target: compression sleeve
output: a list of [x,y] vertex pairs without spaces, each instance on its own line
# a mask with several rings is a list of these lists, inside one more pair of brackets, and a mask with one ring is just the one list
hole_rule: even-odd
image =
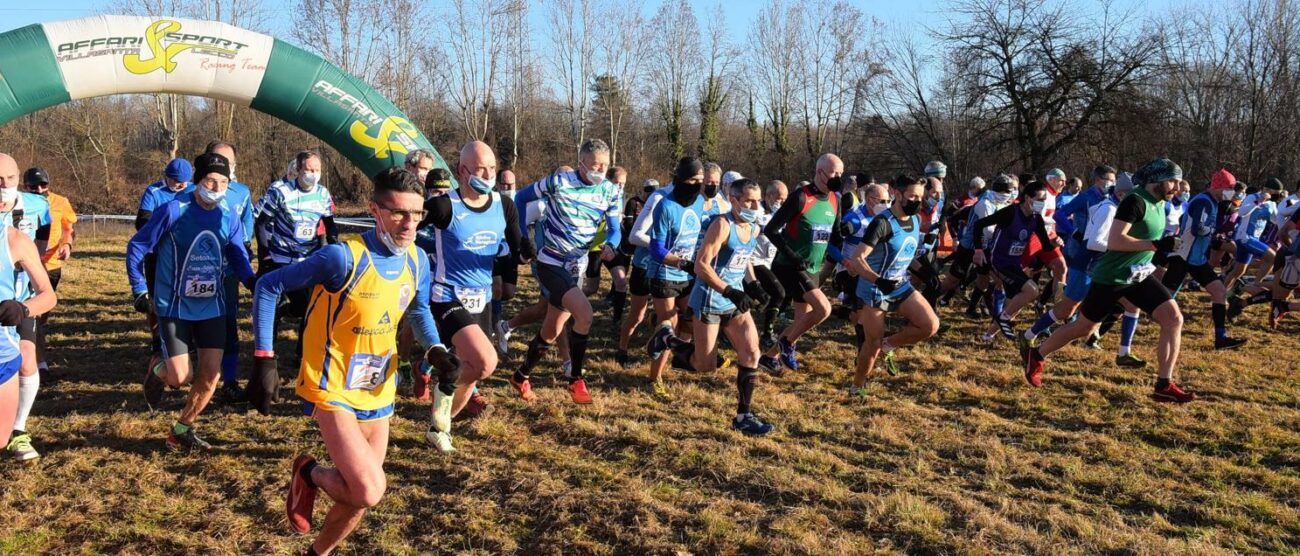
[[236,219],[231,228],[225,250],[225,254],[240,281],[251,289],[254,276],[254,272],[251,267],[250,256],[246,249],[243,227],[240,219]]
[[763,234],[782,256],[790,260],[797,260],[799,257],[787,243],[783,234],[784,227],[796,216],[798,211],[802,210],[806,194],[803,188],[799,188],[774,214],[763,230]]
[[649,247],[650,243],[650,232],[653,222],[653,212],[665,194],[659,193],[650,195],[641,210],[632,226],[629,240],[633,245],[641,247]]
[[524,219],[526,218],[528,205],[539,198],[537,190],[537,184],[535,183],[517,192],[515,198],[516,211],[521,230],[527,228],[528,224]]
[[[431,281],[427,279],[422,279],[417,281],[416,293],[408,313],[416,341],[427,348],[442,343],[429,305]],[[430,272],[429,263],[429,258],[425,256],[419,256],[415,258],[419,276],[428,276]]]
[[973,232],[974,244],[977,249],[981,249],[984,244],[984,235],[987,228],[991,226],[1002,227],[1010,224],[1013,217],[1012,210],[1020,210],[1014,203],[976,221]]
[[345,245],[335,244],[318,250],[303,260],[278,269],[266,274],[256,281],[253,298],[253,324],[256,350],[260,352],[273,352],[275,309],[283,292],[305,289],[319,284],[334,292],[344,286],[352,267],[351,254]]
[[419,228],[424,228],[431,226],[445,230],[450,225],[453,215],[451,199],[446,195],[439,195],[426,200],[424,207],[426,214],[424,220],[420,223]]
[[522,231],[516,205],[504,197],[501,198],[506,201],[501,204],[506,222],[505,238],[511,254],[513,254],[516,263],[522,260],[532,259],[535,255],[533,246],[530,240]]
[[126,256],[126,268],[132,294],[137,295],[148,291],[148,286],[144,268],[144,257],[148,254],[153,252],[164,233],[171,228],[174,222],[175,204],[164,205],[163,210],[154,213],[144,225],[128,242]]
[[892,236],[892,226],[888,225],[885,218],[873,218],[868,225],[860,244],[875,248],[879,243],[888,241]]

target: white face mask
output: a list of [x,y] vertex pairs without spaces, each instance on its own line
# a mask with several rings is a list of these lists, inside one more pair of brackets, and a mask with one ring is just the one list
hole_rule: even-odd
[[1003,205],[1009,204],[1014,198],[1015,193],[1009,192],[994,192],[990,192],[990,200],[992,200],[994,204]]
[[202,200],[210,204],[217,204],[227,195],[225,190],[219,192],[202,187],[198,187],[196,190]]
[[305,172],[300,174],[298,181],[299,188],[306,192],[312,191],[319,182],[320,176],[320,172]]
[[0,188],[0,203],[9,204],[15,203],[19,195],[19,190],[16,188]]
[[604,182],[606,178],[606,172],[602,172],[594,170],[588,170],[585,174],[585,176],[589,182],[593,185],[597,185]]
[[229,181],[233,182],[237,181],[236,172],[236,165],[232,163],[230,166],[230,172]]
[[425,182],[429,173],[429,170],[418,170],[417,175],[421,183]]
[[890,210],[891,203],[887,202],[882,202],[875,205],[872,210],[872,215],[879,215]]
[[1046,201],[1036,201],[1038,200],[1032,202],[1031,206],[1032,212],[1039,215],[1043,215],[1045,213],[1046,205]]
[[391,254],[398,254],[405,251],[402,247],[398,246],[394,238],[381,226],[376,226],[376,236],[385,247],[389,250]]
[[1234,199],[1236,194],[1235,190],[1226,190],[1223,195],[1223,198],[1226,202]]

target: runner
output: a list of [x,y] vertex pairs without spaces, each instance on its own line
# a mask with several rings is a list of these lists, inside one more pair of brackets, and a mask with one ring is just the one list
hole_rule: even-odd
[[[514,298],[517,292],[519,262],[512,256],[498,257],[494,264],[493,271],[492,306],[492,315],[495,320],[494,329],[497,323],[504,319],[504,303]],[[509,170],[501,170],[497,176],[495,189],[503,199],[513,206],[517,183],[515,173]]]
[[[137,310],[144,312],[151,309],[158,316],[165,366],[163,374],[152,368],[145,373],[144,388],[146,400],[151,410],[159,407],[165,386],[179,388],[193,379],[185,406],[170,431],[166,442],[168,449],[194,448],[207,449],[212,447],[196,434],[195,423],[217,388],[226,337],[226,290],[220,285],[227,259],[243,283],[251,288],[253,277],[238,216],[223,202],[229,181],[230,165],[224,156],[210,153],[198,156],[194,164],[198,185],[189,199],[176,199],[162,206],[127,245],[127,271]],[[148,288],[143,259],[148,253],[156,254],[157,268],[152,290]],[[190,352],[193,348],[198,350],[198,369],[195,373],[190,367]]]
[[1233,349],[1244,345],[1248,340],[1229,337],[1227,333],[1227,290],[1221,277],[1215,270],[1209,258],[1219,203],[1235,195],[1233,179],[1212,179],[1209,189],[1186,201],[1179,225],[1180,231],[1172,243],[1165,274],[1162,279],[1162,284],[1176,295],[1189,274],[1211,296],[1211,309],[1215,338],[1215,349]]
[[[238,381],[238,361],[240,350],[238,335],[239,279],[227,261],[223,279],[223,285],[225,292],[226,341],[221,370],[222,386],[220,393],[222,402],[228,404],[243,403],[247,401],[244,391],[240,387]],[[223,201],[235,214],[241,223],[246,252],[252,254],[252,242],[255,235],[251,191],[248,186],[237,181],[236,174],[236,150],[232,144],[221,141],[213,141],[206,146],[205,153],[221,155],[229,161],[231,169],[231,179]]]
[[[26,357],[20,348],[18,327],[24,322],[44,314],[56,305],[56,296],[41,262],[41,251],[32,239],[17,226],[4,226],[7,241],[0,243],[0,301],[0,334],[8,341],[0,342],[0,442],[13,458],[19,461],[32,461],[40,456],[31,446],[30,436],[24,432],[26,415],[22,409],[25,404],[29,412],[36,391],[30,390],[32,400],[24,401],[26,394],[22,378],[14,379],[24,369]],[[7,211],[15,210],[13,205],[18,202],[19,166],[9,154],[0,153],[0,207],[8,206]]]
[[545,200],[546,214],[542,223],[545,230],[544,239],[538,246],[536,276],[542,292],[550,304],[542,328],[530,343],[523,362],[513,377],[512,382],[525,400],[536,399],[528,379],[532,370],[559,337],[567,321],[572,317],[573,323],[569,336],[571,367],[566,375],[572,400],[579,404],[591,404],[592,399],[583,376],[588,338],[593,318],[591,305],[580,288],[583,264],[600,222],[606,222],[606,235],[601,260],[612,259],[620,239],[622,191],[606,179],[610,153],[608,145],[600,140],[589,140],[581,146],[579,171],[558,172],[525,188],[515,196],[521,218],[526,218],[525,210],[529,202],[539,199]]
[[533,256],[531,243],[520,232],[516,207],[495,192],[496,158],[488,144],[476,141],[466,144],[461,150],[457,169],[459,186],[448,194],[429,199],[424,205],[426,214],[420,227],[432,227],[436,246],[431,272],[430,307],[436,318],[440,338],[449,339],[460,364],[459,369],[445,368],[438,376],[431,412],[431,424],[425,438],[445,454],[454,451],[450,435],[452,418],[473,402],[475,414],[481,414],[488,404],[476,390],[478,382],[491,376],[499,361],[489,335],[492,329],[491,292],[493,267],[500,256],[507,255],[516,264],[529,262]]
[[[52,288],[56,290],[61,278],[61,269],[66,260],[70,258],[75,237],[74,225],[77,221],[77,215],[66,197],[50,191],[50,181],[47,173],[42,168],[31,168],[24,175],[24,184],[28,192],[45,197],[50,207],[51,221],[47,248],[42,257]],[[38,367],[41,372],[47,371],[46,348],[46,313],[37,320],[37,343]]]
[[[749,310],[751,301],[745,292],[747,276],[750,272],[750,261],[762,231],[755,222],[761,212],[761,189],[757,183],[743,178],[735,178],[727,189],[731,211],[713,219],[700,246],[695,281],[687,302],[696,316],[694,323],[694,344],[679,339],[673,335],[673,323],[664,321],[651,342],[659,352],[671,347],[675,356],[689,361],[690,367],[705,372],[713,372],[717,354],[716,338],[721,327],[737,354],[737,411],[732,421],[732,427],[745,434],[759,436],[769,433],[774,427],[754,414],[751,409],[752,396],[758,380],[757,363],[759,352],[757,331]],[[661,202],[661,207],[674,201]]]
[[[626,303],[628,286],[628,268],[631,258],[623,252],[622,245],[627,243],[627,231],[640,209],[639,204],[633,206],[637,196],[631,196],[625,205],[621,225],[621,242],[615,256],[610,260],[603,263],[609,271],[611,278],[611,287],[606,297],[606,301],[611,309],[612,320],[616,325],[622,322],[622,318]],[[616,185],[621,191],[625,189],[627,178],[627,171],[620,167],[612,167],[609,172],[610,181]],[[628,208],[635,209],[629,217]]]
[[946,196],[944,182],[947,171],[946,165],[936,160],[927,164],[925,171],[926,186],[923,203],[919,213],[922,224],[922,244],[914,257],[911,270],[912,274],[924,284],[923,294],[927,301],[933,305],[937,300],[941,285],[941,277],[938,265],[937,254],[940,238],[945,231],[944,208],[946,204]]
[[1087,190],[1080,192],[1067,202],[1059,206],[1055,216],[1058,230],[1071,230],[1065,237],[1065,259],[1067,266],[1067,279],[1062,298],[1023,333],[1023,339],[1033,344],[1042,333],[1073,318],[1078,307],[1086,295],[1091,283],[1089,267],[1099,253],[1088,249],[1085,233],[1089,226],[1089,217],[1093,208],[1107,199],[1117,179],[1117,170],[1107,165],[1101,165],[1094,168],[1091,173],[1092,186]]
[[150,218],[153,212],[176,198],[186,198],[193,191],[194,187],[190,181],[193,176],[193,167],[189,161],[181,158],[171,159],[165,168],[163,179],[146,186],[140,200],[135,222],[135,230],[141,229]]
[[614,359],[620,367],[626,367],[630,362],[628,351],[632,336],[639,325],[643,322],[649,301],[649,279],[647,275],[649,256],[649,248],[634,244],[633,232],[643,213],[648,215],[653,208],[650,203],[652,198],[657,202],[659,197],[656,193],[660,185],[657,180],[647,179],[643,184],[641,193],[628,199],[624,207],[622,231],[624,235],[620,249],[626,256],[630,250],[631,271],[628,281],[628,293],[630,293],[630,310],[620,324],[618,348]]
[[[707,202],[702,193],[707,177],[705,166],[698,158],[686,157],[679,161],[674,171],[672,183],[654,204],[650,219],[653,226],[649,234],[650,261],[648,267],[649,289],[658,322],[671,324],[685,335],[687,325],[681,315],[679,303],[686,304],[685,296],[692,290],[690,281],[694,272],[695,256],[702,237]],[[662,399],[672,399],[662,379],[663,372],[669,366],[671,354],[664,345],[652,341],[646,345],[651,362],[650,375],[652,391]]]
[[[840,220],[840,231],[841,245],[828,247],[832,259],[837,261],[835,279],[836,289],[844,294],[843,305],[848,311],[847,320],[853,325],[855,336],[855,345],[861,346],[866,338],[859,311],[863,305],[858,293],[859,273],[849,268],[851,259],[856,251],[866,229],[875,216],[887,212],[892,204],[889,194],[891,189],[884,184],[869,183],[860,190],[863,201],[860,205],[851,210]],[[915,246],[919,251],[920,245]]]
[[1043,182],[1031,182],[1022,189],[1017,203],[1000,209],[991,215],[977,220],[974,226],[974,245],[984,245],[986,241],[985,231],[990,228],[996,229],[994,238],[990,241],[987,256],[985,248],[976,248],[972,262],[978,266],[989,264],[1005,292],[1012,295],[1000,314],[994,315],[992,322],[982,338],[985,343],[991,342],[999,331],[1008,339],[1016,339],[1012,321],[1021,309],[1038,297],[1039,291],[1036,284],[1026,272],[1027,251],[1033,238],[1037,238],[1041,245],[1055,247],[1048,233],[1044,215],[1049,194],[1047,184]]
[[1094,329],[1119,299],[1126,299],[1153,316],[1161,328],[1159,344],[1159,372],[1152,396],[1155,401],[1185,403],[1197,399],[1195,394],[1181,389],[1172,380],[1180,345],[1182,315],[1177,303],[1163,285],[1153,277],[1154,267],[1150,262],[1155,248],[1154,242],[1162,235],[1165,223],[1162,202],[1173,196],[1182,177],[1182,169],[1166,158],[1150,161],[1134,175],[1133,182],[1142,186],[1123,199],[1108,234],[1107,251],[1097,260],[1093,269],[1093,282],[1083,302],[1080,318],[1064,326],[1039,346],[1024,349],[1025,378],[1034,387],[1040,386],[1046,357]]
[[825,257],[826,247],[834,235],[838,235],[839,194],[843,164],[837,155],[826,153],[818,159],[815,176],[811,186],[797,189],[790,200],[777,211],[764,229],[764,234],[778,251],[772,267],[787,294],[794,299],[794,321],[781,333],[776,345],[761,358],[760,365],[775,374],[782,374],[782,367],[798,371],[797,342],[801,336],[826,319],[830,313],[830,303],[815,281]]
[[[1277,205],[1271,199],[1276,187],[1280,187],[1280,182],[1275,179],[1268,181],[1269,186],[1254,194],[1247,196],[1239,210],[1239,219],[1233,239],[1237,247],[1233,267],[1224,275],[1224,282],[1227,288],[1232,289],[1236,281],[1244,275],[1255,258],[1259,256],[1261,263],[1261,272],[1265,273],[1271,268],[1276,254],[1265,240],[1264,234],[1277,212]],[[1233,319],[1239,311],[1229,310],[1229,318]],[[1256,274],[1256,282],[1261,282],[1264,276]]]
[[[938,331],[939,321],[932,308],[913,287],[908,277],[908,269],[922,241],[922,222],[918,215],[923,206],[926,180],[910,176],[898,176],[894,181],[895,198],[887,210],[881,210],[863,230],[855,231],[857,247],[845,262],[858,278],[856,294],[862,302],[859,322],[865,333],[856,361],[855,371],[849,391],[851,397],[866,397],[866,380],[878,357],[883,353],[887,372],[894,376],[899,372],[894,353],[896,349],[915,344],[933,336]],[[907,323],[901,330],[885,339],[885,316],[886,312],[897,312]]]
[[[1170,200],[1165,202],[1166,226],[1162,238],[1157,243],[1157,250],[1153,258],[1153,264],[1157,266],[1155,276],[1162,281],[1169,264],[1169,259],[1178,244],[1181,233],[1181,223],[1190,199],[1190,183],[1183,179],[1179,185],[1178,193]],[[1177,289],[1182,284],[1179,284],[1169,290],[1176,293]]]
[[[990,286],[989,269],[987,265],[978,265],[972,264],[977,245],[974,241],[975,222],[980,220],[1011,204],[1019,194],[1013,177],[1006,174],[1000,174],[991,180],[978,202],[971,206],[965,216],[958,214],[957,218],[965,221],[958,237],[958,247],[950,259],[949,272],[941,286],[940,305],[947,305],[963,283],[972,282],[974,286],[969,295],[966,317],[973,319],[978,318],[978,308],[980,301],[988,299],[990,307],[993,304],[991,294],[986,295]],[[993,237],[992,230],[985,229],[983,237],[987,240]],[[990,311],[991,316],[1000,314],[1002,310]],[[982,249],[988,245],[978,245]]]
[[[334,203],[328,190],[321,182],[321,157],[312,151],[301,151],[295,157],[298,175],[292,184],[284,184],[268,189],[259,202],[260,210],[256,221],[258,248],[261,259],[257,273],[262,275],[304,259],[324,244],[338,243],[338,232],[333,219]],[[276,328],[286,313],[298,318],[304,314],[307,304],[307,292],[303,290],[289,292],[283,310],[277,311]],[[301,329],[298,342],[301,343]]]
[[[767,350],[776,345],[774,330],[778,315],[787,302],[787,297],[780,281],[772,271],[771,266],[776,254],[776,249],[765,235],[760,235],[752,263],[755,275],[765,294],[768,302],[763,306],[754,308],[762,310],[762,320],[759,328],[760,348]],[[764,193],[764,210],[758,221],[759,226],[765,227],[775,213],[784,203],[788,196],[788,190],[785,184],[777,179],[767,183]]]
[[[17,327],[22,362],[19,380],[19,400],[12,439],[6,447],[12,457],[21,461],[30,461],[38,458],[39,454],[32,446],[32,437],[27,432],[27,420],[33,407],[40,385],[40,359],[38,355],[38,322],[36,317],[23,318]],[[47,250],[52,227],[52,218],[47,198],[34,193],[20,191],[18,180],[5,182],[5,190],[0,192],[0,215],[8,215],[5,225],[15,227],[33,240],[39,253],[43,253]],[[31,294],[28,276],[20,272],[15,283],[17,288],[15,301],[24,302]]]
[[302,535],[312,530],[314,499],[322,489],[334,502],[307,554],[329,554],[356,528],[367,509],[377,505],[387,488],[383,465],[387,450],[396,389],[396,323],[408,312],[418,341],[430,347],[425,358],[439,368],[457,363],[442,346],[427,303],[430,287],[428,261],[413,245],[417,225],[423,218],[424,187],[416,175],[402,168],[391,168],[376,175],[369,209],[377,226],[355,238],[320,249],[302,261],[264,275],[257,283],[254,304],[255,356],[259,370],[274,369],[275,308],[284,292],[309,289],[312,302],[306,313],[304,352],[296,388],[307,415],[315,418],[334,467],[321,466],[311,455],[301,454],[293,462],[286,502],[286,512],[291,530]]
[[1300,227],[1300,211],[1294,211],[1278,232],[1282,247],[1279,251],[1279,257],[1286,257],[1283,266],[1277,273],[1276,278],[1271,285],[1271,292],[1272,304],[1268,321],[1271,328],[1277,329],[1281,320],[1296,308],[1296,304],[1287,301],[1290,296],[1300,285],[1300,241],[1297,241],[1297,231]]

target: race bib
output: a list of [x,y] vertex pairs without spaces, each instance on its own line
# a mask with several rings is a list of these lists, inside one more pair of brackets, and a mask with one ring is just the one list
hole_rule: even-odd
[[831,225],[827,224],[817,224],[811,226],[812,238],[813,243],[828,243],[831,237]]
[[456,288],[455,293],[463,308],[468,312],[476,315],[482,313],[487,303],[488,290],[485,288]]
[[587,259],[585,257],[576,259],[566,260],[564,264],[564,268],[570,275],[576,279],[582,276],[585,271],[587,264]]
[[1012,244],[1009,249],[1009,254],[1012,256],[1020,256],[1024,253],[1026,245],[1022,242],[1018,242]]
[[216,295],[217,287],[217,281],[214,279],[207,279],[192,277],[185,281],[183,296],[191,298],[210,298]]
[[346,389],[351,390],[373,390],[385,382],[388,357],[368,354],[356,354],[350,359],[346,380]]
[[907,268],[891,268],[884,273],[884,278],[890,280],[902,282],[907,278]]
[[1130,268],[1130,278],[1129,283],[1132,284],[1140,283],[1153,273],[1157,269],[1154,265],[1148,262],[1140,265],[1132,265]]
[[307,241],[312,239],[316,236],[317,226],[315,223],[296,223],[295,228],[294,237],[300,241]]

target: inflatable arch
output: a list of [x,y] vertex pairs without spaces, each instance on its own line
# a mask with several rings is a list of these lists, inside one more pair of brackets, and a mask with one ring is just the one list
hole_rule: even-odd
[[425,136],[392,103],[363,82],[313,54],[272,37],[217,22],[184,19],[123,16],[94,16],[80,19],[29,25],[0,34],[0,125],[36,110],[79,99],[123,93],[171,93],[206,97],[246,106],[290,123],[328,143],[369,176],[404,162],[406,153],[421,147],[434,153],[436,167],[447,167]]

